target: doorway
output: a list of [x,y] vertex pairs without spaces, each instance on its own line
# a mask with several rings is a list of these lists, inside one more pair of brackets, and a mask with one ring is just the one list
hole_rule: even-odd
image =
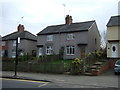
[[114,57],[118,57],[118,51],[117,44],[113,43],[112,45],[111,43],[111,56]]
[[81,46],[80,48],[81,56],[80,54],[81,59],[85,58],[85,46]]

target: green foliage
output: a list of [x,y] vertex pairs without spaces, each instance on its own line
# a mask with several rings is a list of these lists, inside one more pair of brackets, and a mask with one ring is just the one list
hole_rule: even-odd
[[97,51],[95,54],[98,56],[96,57],[101,57],[103,53],[102,51]]
[[14,62],[15,60],[15,58],[2,58],[2,62]]
[[32,56],[35,57],[36,57],[36,50],[32,50]]
[[23,56],[19,56],[18,59],[20,61],[26,61],[30,60],[30,55],[28,53],[24,53],[24,55]]
[[78,58],[75,58],[72,62],[71,74],[75,74],[76,75],[81,73],[82,71],[82,60]]
[[54,61],[59,60],[59,55],[51,54],[53,55],[47,55],[39,56],[38,59],[39,64],[40,63],[44,63]]

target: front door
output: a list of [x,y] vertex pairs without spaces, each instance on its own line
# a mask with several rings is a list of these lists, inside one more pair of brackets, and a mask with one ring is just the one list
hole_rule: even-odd
[[80,50],[81,52],[81,56],[80,54],[81,58],[85,58],[85,46],[81,46]]
[[117,43],[116,45],[115,43],[111,45],[111,55],[113,58],[118,57],[118,52]]

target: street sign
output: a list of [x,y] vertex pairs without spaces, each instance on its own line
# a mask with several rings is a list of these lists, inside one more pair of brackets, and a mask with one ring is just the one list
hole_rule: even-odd
[[18,37],[18,43],[20,43],[20,37]]

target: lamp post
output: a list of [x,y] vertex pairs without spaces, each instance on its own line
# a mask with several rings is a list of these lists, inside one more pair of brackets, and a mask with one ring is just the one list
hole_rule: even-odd
[[13,76],[17,76],[17,71],[18,59],[18,43],[20,43],[20,37],[17,37],[16,42],[16,53],[15,66],[15,75]]

